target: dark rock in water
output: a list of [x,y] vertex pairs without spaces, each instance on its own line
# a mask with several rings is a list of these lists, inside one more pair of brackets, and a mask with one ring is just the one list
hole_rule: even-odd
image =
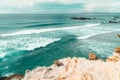
[[114,18],[120,18],[120,16],[114,16]]
[[97,60],[98,59],[96,55],[97,54],[91,53],[89,53],[89,60]]
[[114,49],[114,51],[113,56],[111,56],[106,59],[106,61],[110,61],[115,62],[120,61],[120,47],[118,47]]
[[115,48],[114,52],[117,53],[119,53],[120,55],[120,47],[116,48]]
[[25,76],[20,74],[19,74],[16,74],[12,75],[6,78],[5,80],[20,80]]
[[7,77],[0,77],[0,80],[6,80]]
[[81,20],[91,20],[95,18],[91,18],[81,17],[77,18],[79,17],[73,17],[70,19]]
[[113,18],[113,20],[118,20],[115,18]]
[[120,34],[117,34],[118,37],[120,37]]
[[110,23],[120,23],[120,21],[112,20],[110,21],[108,22]]

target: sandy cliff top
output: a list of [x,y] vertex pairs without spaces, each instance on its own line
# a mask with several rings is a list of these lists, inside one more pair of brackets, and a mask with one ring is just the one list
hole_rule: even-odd
[[109,56],[106,60],[107,61],[103,61],[103,60],[98,58],[94,53],[90,53],[89,55],[89,59],[82,58],[78,58],[74,57],[75,58],[69,58],[71,57],[61,59],[54,62],[54,64],[48,67],[37,67],[34,69],[30,71],[31,70],[26,70],[26,71],[25,75],[17,74],[12,75],[8,77],[1,77],[0,80],[120,80],[120,48],[115,48],[114,53],[113,51],[113,56]]
[[90,60],[88,60],[84,58],[67,58],[61,59],[57,61],[54,62],[54,64],[48,67],[38,67],[34,69],[31,71],[27,70],[25,75],[23,79],[21,80],[120,80],[120,60],[119,62],[120,58],[120,48],[116,48],[114,52],[113,56],[108,57],[106,61],[102,61],[101,59],[97,59],[95,55],[94,54],[90,54],[89,57]]

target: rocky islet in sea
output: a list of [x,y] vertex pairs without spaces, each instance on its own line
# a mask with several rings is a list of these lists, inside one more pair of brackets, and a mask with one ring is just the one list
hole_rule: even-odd
[[79,20],[92,20],[97,18],[93,18],[83,17],[73,17],[70,19]]
[[[69,19],[78,20],[94,20],[98,18],[96,18],[84,17],[73,17]],[[119,21],[120,17],[120,16],[113,16],[112,20],[109,20],[108,23],[120,23],[120,19]]]

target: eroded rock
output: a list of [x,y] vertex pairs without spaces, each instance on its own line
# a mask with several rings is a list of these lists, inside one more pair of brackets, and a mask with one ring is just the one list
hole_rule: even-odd
[[66,58],[55,61],[54,64],[48,67],[38,67],[32,70],[31,71],[27,70],[24,77],[22,76],[24,75],[17,74],[13,75],[6,79],[4,80],[15,80],[13,79],[18,80],[120,80],[120,48],[118,47],[119,48],[115,48],[114,51],[113,56],[108,57],[106,61],[107,61],[107,62],[99,60],[97,60],[98,58],[94,53],[90,53],[89,56],[89,60],[88,60],[84,58],[75,58],[77,57],[71,58]]
[[64,65],[62,62],[58,61],[54,61],[54,64],[59,67]]
[[[25,73],[25,77],[21,80],[120,80],[120,75],[119,77],[120,71],[119,72],[120,68],[120,66],[119,68],[120,62],[115,63],[113,62],[105,62],[98,60],[93,60],[93,61],[85,59],[86,58],[77,58],[73,57],[75,58],[66,58],[58,60],[58,61],[60,61],[56,63],[61,63],[65,64],[61,67],[58,67],[54,64],[49,67],[43,68],[41,67],[33,69],[32,71],[26,74]],[[51,68],[52,68],[52,70],[50,69],[50,71],[47,69]],[[118,75],[115,74],[117,73]],[[112,73],[112,77],[111,75]]]
[[12,75],[6,78],[5,80],[21,80],[24,76],[20,74],[15,74],[13,75]]
[[97,60],[98,59],[96,55],[97,54],[91,53],[89,53],[89,60]]
[[114,18],[120,18],[120,16],[114,16]]
[[0,77],[0,80],[4,80],[8,77]]
[[120,23],[120,21],[115,20],[111,20],[111,21],[108,22],[110,23]]
[[73,17],[70,19],[81,20],[92,20],[93,18],[81,17]]
[[109,56],[106,60],[107,61],[114,61],[112,62],[120,61],[120,48],[118,47],[119,48],[115,48],[114,51],[113,56]]
[[120,37],[120,34],[117,34],[118,37]]

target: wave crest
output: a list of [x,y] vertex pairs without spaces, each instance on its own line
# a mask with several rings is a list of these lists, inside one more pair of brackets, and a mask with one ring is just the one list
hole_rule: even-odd
[[42,29],[34,30],[36,29],[28,30],[24,30],[12,33],[6,34],[1,34],[0,36],[4,37],[11,36],[23,35],[30,34],[39,33],[46,32],[59,30],[63,30],[76,29],[83,27],[91,27],[100,25],[100,23],[96,23],[92,24],[88,24],[81,26],[68,27],[58,28],[52,28]]
[[25,38],[20,37],[22,38],[12,39],[6,40],[8,39],[4,40],[0,40],[1,44],[0,49],[0,58],[3,58],[8,54],[15,51],[26,50],[30,51],[28,50],[34,50],[36,48],[43,47],[47,46],[47,45],[59,40],[61,39],[59,38],[44,38],[40,37],[42,38],[37,37],[33,38],[35,37],[23,37]]
[[115,30],[113,31],[108,31],[99,33],[87,35],[85,36],[81,36],[76,39],[85,39],[95,36],[102,34],[105,34],[113,32],[120,31],[120,30]]

